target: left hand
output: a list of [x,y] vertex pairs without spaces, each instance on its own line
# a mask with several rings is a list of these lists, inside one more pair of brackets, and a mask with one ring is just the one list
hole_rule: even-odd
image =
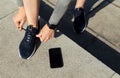
[[39,33],[39,34],[36,35],[36,37],[39,37],[42,43],[43,42],[47,42],[49,39],[54,38],[55,30],[49,28],[47,24],[45,24],[45,25]]
[[25,11],[24,6],[21,7],[20,6],[18,12],[14,15],[13,20],[15,24],[19,31],[21,31],[25,22],[27,21],[27,19]]

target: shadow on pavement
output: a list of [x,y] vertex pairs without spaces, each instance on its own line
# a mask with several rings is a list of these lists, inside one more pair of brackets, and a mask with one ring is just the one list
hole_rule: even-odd
[[[88,32],[86,30],[83,34],[79,35],[75,34],[72,28],[72,21],[71,23],[72,15],[71,16],[72,12],[69,11],[73,9],[69,8],[67,12],[62,19],[59,24],[58,29],[64,34],[76,43],[81,47],[88,51],[90,53],[102,62],[113,70],[117,73],[120,74],[120,56],[119,52],[118,52],[112,48],[108,45],[106,44],[102,41],[97,38]],[[42,1],[41,4],[41,10],[40,10],[41,12],[40,13],[41,17],[45,19],[47,21],[48,21],[51,14],[53,10],[50,6],[46,4]],[[102,9],[106,6],[110,4],[111,3],[106,3],[104,4],[105,1],[102,2],[102,3],[93,9],[93,11],[91,11],[93,13],[92,16],[94,15],[95,15],[95,13]],[[93,1],[94,2],[90,4],[90,3],[89,1],[89,5],[90,7],[88,9],[88,11],[90,11],[91,8],[98,0],[93,0],[91,2]],[[88,18],[92,17],[91,16],[89,17]],[[91,12],[87,12],[89,13]],[[87,3],[86,4],[87,6]]]

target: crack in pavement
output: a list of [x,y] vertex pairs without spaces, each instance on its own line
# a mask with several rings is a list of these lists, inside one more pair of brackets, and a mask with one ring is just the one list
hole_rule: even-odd
[[9,13],[4,16],[3,15],[0,19],[1,20],[5,18],[16,11],[18,10],[16,8],[15,10]]

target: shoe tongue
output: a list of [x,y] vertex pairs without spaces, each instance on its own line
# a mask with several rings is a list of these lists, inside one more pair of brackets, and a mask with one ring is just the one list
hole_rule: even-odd
[[30,24],[27,28],[27,30],[34,34],[38,33],[37,32],[37,29],[35,28],[31,25]]

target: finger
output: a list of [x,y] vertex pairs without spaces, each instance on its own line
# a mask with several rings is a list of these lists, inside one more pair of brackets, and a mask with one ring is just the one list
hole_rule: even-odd
[[20,27],[17,29],[20,31],[23,29]]
[[51,34],[48,39],[50,39],[54,38],[54,34]]
[[42,41],[45,42],[47,42],[47,40]]
[[36,35],[36,37],[42,38],[42,31],[40,31],[39,34]]
[[41,38],[42,43],[43,42],[47,42],[50,38],[50,37],[43,35]]
[[43,35],[40,37],[40,38],[42,42],[45,42],[47,40],[47,36]]
[[16,22],[15,24],[19,30],[20,27],[20,22]]
[[35,36],[39,38],[39,35],[37,35]]
[[18,29],[20,31],[23,29],[19,26]]
[[41,34],[37,34],[36,37],[40,37],[39,38],[43,36]]
[[51,38],[54,38],[54,34],[52,34]]
[[36,35],[37,39],[38,37],[42,43],[43,42],[42,37],[41,39],[42,35],[38,35],[40,34]]
[[23,28],[23,24],[25,23],[21,22],[20,25],[19,30],[21,31]]
[[50,37],[48,37],[43,41],[46,42],[52,38]]
[[24,21],[22,21],[20,22],[20,26],[19,30],[21,31],[23,27]]
[[38,34],[37,33],[36,37],[40,38],[40,35]]
[[46,38],[48,39],[44,39],[43,42],[46,42],[50,39]]
[[52,38],[53,37],[47,36],[46,35],[43,39],[43,42],[46,42]]
[[41,42],[44,42],[43,38],[41,36],[40,38]]

